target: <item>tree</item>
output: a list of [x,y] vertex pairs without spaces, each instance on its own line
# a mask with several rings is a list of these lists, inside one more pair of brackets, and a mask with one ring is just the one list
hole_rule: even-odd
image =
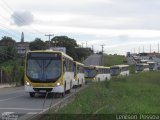
[[15,39],[14,41],[11,37],[3,36],[5,37],[2,37],[1,41],[0,39],[0,60],[3,61],[10,59],[14,59],[14,57],[15,57],[17,53],[16,48],[15,44],[16,45]]
[[47,48],[45,42],[40,39],[41,38],[36,38],[35,40],[29,43],[29,46],[30,50],[45,50]]
[[55,37],[51,39],[51,46],[54,47],[65,47],[66,48],[66,52],[67,54],[75,59],[77,59],[77,56],[75,52],[75,48],[78,46],[76,42],[77,41],[73,39],[66,36],[55,36]]
[[15,46],[15,42],[16,44],[15,40],[14,40],[10,37],[5,36],[3,37],[2,38],[0,42],[0,46]]
[[87,56],[88,56],[94,52],[90,49],[92,48],[76,48],[75,52],[77,56],[76,62],[77,61],[82,62],[83,60],[87,58]]

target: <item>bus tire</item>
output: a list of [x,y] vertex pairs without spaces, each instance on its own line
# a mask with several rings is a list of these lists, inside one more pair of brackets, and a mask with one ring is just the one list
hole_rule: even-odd
[[81,81],[80,87],[82,87],[83,82],[83,78]]
[[79,86],[79,78],[78,81],[77,86]]
[[70,81],[70,91],[72,88],[72,81]]
[[62,97],[65,97],[66,89],[66,83],[65,81],[64,91],[65,92],[61,93]]
[[29,94],[31,98],[34,97],[35,97],[35,93],[34,92],[30,92]]
[[70,81],[70,88],[67,93],[69,94],[72,88],[72,81]]

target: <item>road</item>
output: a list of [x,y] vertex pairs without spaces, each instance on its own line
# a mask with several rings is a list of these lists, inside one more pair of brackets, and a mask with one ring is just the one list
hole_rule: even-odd
[[[53,97],[50,95],[46,98],[45,105],[44,102],[45,98],[45,94],[37,94],[34,98],[30,98],[29,94],[24,92],[24,87],[16,87],[12,88],[1,88],[0,91],[0,114],[1,118],[3,113],[6,112],[12,112],[17,115],[18,115],[19,118],[22,119],[24,118],[27,119],[35,114],[37,114],[49,108],[52,102],[52,106],[59,102],[59,101],[64,99],[64,98],[57,98]],[[65,98],[70,95],[71,95],[83,88],[79,88],[77,89],[72,89],[70,94],[66,94]],[[44,103],[44,107],[43,105]]]
[[[52,102],[52,106],[53,106],[63,100],[65,98],[59,98],[47,97],[46,102],[45,100],[45,105],[43,106],[45,98],[45,94],[35,94],[37,95],[33,98],[30,98],[29,94],[24,92],[24,87],[14,87],[12,88],[0,88],[0,118],[2,117],[2,113],[3,114],[6,112],[12,112],[17,115],[18,115],[18,118],[23,119],[27,119],[32,116],[43,111],[44,110],[48,109],[51,105]],[[84,63],[86,64],[84,65],[99,65],[101,62],[101,55],[93,54],[95,55],[88,56],[90,57],[86,59]],[[67,94],[65,97],[69,96],[80,90],[82,88],[77,88],[79,89],[72,89],[70,94]]]
[[83,62],[85,66],[94,65],[101,65],[101,55],[95,54],[94,54],[90,56]]

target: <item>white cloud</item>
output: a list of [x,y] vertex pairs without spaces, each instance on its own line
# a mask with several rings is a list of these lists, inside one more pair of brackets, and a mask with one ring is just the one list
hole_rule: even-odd
[[[19,32],[23,31],[26,33],[26,37],[30,40],[34,37],[41,37],[44,39],[46,39],[42,33],[53,33],[56,35],[67,35],[74,38],[78,40],[79,43],[86,41],[88,41],[88,43],[91,47],[91,44],[95,45],[98,50],[102,48],[98,45],[102,43],[106,44],[106,51],[114,52],[123,53],[123,54],[131,48],[136,47],[140,44],[140,45],[153,43],[153,47],[157,43],[160,38],[160,23],[159,25],[160,17],[160,1],[158,0],[150,1],[152,0],[77,0],[79,1],[71,0],[51,0],[46,2],[46,0],[41,0],[37,1],[29,0],[21,1],[23,0],[12,0],[10,1],[6,1],[8,5],[12,8],[12,10],[8,8],[2,1],[0,3],[2,7],[0,10],[2,14],[0,16],[3,20],[3,24],[8,28]],[[34,21],[31,19],[24,24],[27,26],[21,26],[21,27],[10,24],[11,20],[9,16],[16,11],[20,12],[25,11],[31,11],[32,15],[29,17],[32,18],[34,15]],[[17,25],[22,25],[19,22],[14,19]],[[26,15],[22,17],[26,21]],[[32,23],[32,25],[29,24]]]

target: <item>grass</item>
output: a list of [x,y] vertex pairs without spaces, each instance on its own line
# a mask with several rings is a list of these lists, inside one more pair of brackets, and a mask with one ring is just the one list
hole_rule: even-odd
[[[77,119],[76,115],[83,114],[90,114],[90,116],[85,115],[83,116],[87,119],[91,119],[95,118],[94,115],[105,114],[122,114],[120,113],[127,114],[158,114],[160,110],[160,93],[160,80],[160,76],[159,72],[148,72],[144,73],[140,73],[134,74],[128,77],[114,78],[112,78],[112,80],[108,82],[107,81],[103,82],[94,83],[90,85],[89,86],[78,93],[77,96],[73,102],[62,108],[57,112],[52,112],[52,113],[60,115],[55,119],[60,119],[64,118],[67,120],[71,119],[70,117],[66,117],[66,115],[68,115],[73,114],[72,119]],[[54,119],[55,116],[51,115],[47,116],[43,116],[42,120],[50,119]]]
[[105,66],[111,66],[115,65],[124,64],[123,60],[124,61],[125,60],[125,56],[119,55],[108,55],[104,54],[102,60]]

